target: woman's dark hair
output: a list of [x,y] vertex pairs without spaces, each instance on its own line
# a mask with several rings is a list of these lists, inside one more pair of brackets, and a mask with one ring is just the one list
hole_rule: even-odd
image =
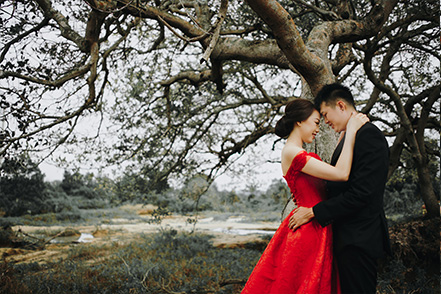
[[280,137],[285,138],[290,134],[293,129],[296,122],[301,122],[307,119],[313,112],[315,110],[314,105],[312,102],[306,99],[298,98],[298,99],[291,101],[286,105],[285,110],[285,114],[277,123],[275,129],[275,134]]
[[355,104],[354,99],[352,94],[348,88],[338,83],[334,83],[326,85],[319,91],[314,100],[315,107],[319,112],[322,103],[325,102],[326,105],[335,104],[338,99],[342,99],[346,101],[350,105],[355,108]]

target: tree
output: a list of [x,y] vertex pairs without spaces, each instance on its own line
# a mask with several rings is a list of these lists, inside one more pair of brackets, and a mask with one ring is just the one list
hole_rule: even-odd
[[0,211],[2,215],[9,216],[19,216],[25,214],[36,214],[44,212],[48,210],[48,206],[43,202],[47,197],[46,192],[46,186],[44,182],[44,176],[36,165],[27,156],[23,155],[20,158],[8,159],[4,161],[1,167],[0,182]]
[[80,174],[78,171],[72,173],[68,171],[65,171],[60,186],[66,194],[73,196],[82,196],[89,199],[94,199],[99,198],[100,191],[99,190],[98,185],[95,180],[93,174],[90,173],[85,175]]
[[[309,2],[302,0],[289,1],[257,0],[247,2],[222,0],[204,1],[87,0],[81,1],[35,0],[33,1],[2,1],[2,49],[0,53],[1,104],[4,109],[3,117],[8,123],[2,133],[0,155],[7,155],[24,149],[51,153],[62,143],[82,143],[82,157],[92,153],[110,164],[131,160],[132,169],[148,175],[154,174],[154,181],[164,181],[176,175],[186,176],[203,173],[212,178],[229,168],[232,163],[253,145],[272,136],[274,124],[286,102],[299,96],[310,98],[325,84],[335,80],[353,88],[359,108],[383,127],[392,144],[389,176],[400,165],[403,148],[411,152],[417,169],[423,198],[430,216],[439,216],[439,209],[427,169],[428,155],[434,155],[439,159],[439,150],[428,147],[426,138],[439,139],[440,46],[439,3],[435,1],[372,0],[368,1],[328,0]],[[82,120],[93,112],[100,114],[103,121],[110,120],[113,126],[104,132],[97,122],[95,135],[84,137],[73,130]],[[335,138],[327,128],[315,148],[326,161]],[[118,140],[106,146],[103,133],[117,134]]]

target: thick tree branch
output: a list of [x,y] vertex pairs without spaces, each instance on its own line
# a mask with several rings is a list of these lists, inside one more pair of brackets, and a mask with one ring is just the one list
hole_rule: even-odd
[[183,36],[176,31],[173,27],[173,26],[168,23],[162,17],[158,15],[157,17],[163,25],[164,25],[174,33],[177,37],[186,42],[195,42],[200,41],[208,37],[209,34],[208,33],[204,33],[198,36],[190,38]]
[[[406,141],[409,145],[412,156],[415,162],[421,188],[422,197],[426,205],[429,217],[439,217],[440,213],[439,206],[436,198],[431,180],[430,172],[427,166],[427,154],[425,150],[424,133],[431,108],[435,100],[439,98],[439,85],[430,93],[429,98],[426,102],[420,117],[421,121],[415,130],[409,114],[407,113],[400,96],[396,91],[386,84],[373,72],[371,63],[374,53],[370,49],[365,57],[364,66],[365,71],[370,81],[378,88],[389,96],[395,105],[397,112],[403,131],[401,135],[405,137]],[[388,51],[389,58],[399,50],[401,40],[399,40],[389,46]],[[400,147],[394,144],[395,152],[403,150]],[[397,162],[391,162],[392,166],[397,166]],[[391,158],[396,161],[398,159],[396,155]],[[401,141],[405,138],[399,138]]]
[[323,76],[330,76],[329,69],[325,66],[324,61],[307,49],[305,44],[294,22],[288,12],[275,0],[249,0],[248,3],[253,10],[260,16],[271,29],[279,46],[289,61],[307,81],[310,86],[317,85],[323,86],[320,80]]
[[360,40],[374,35],[378,32],[398,0],[390,1],[375,5],[366,19],[360,22],[352,20],[346,20],[327,22],[316,26],[311,32],[305,45],[290,15],[280,5],[277,1],[256,0],[247,2],[251,7],[268,25],[272,29],[279,46],[286,56],[289,61],[305,79],[314,94],[325,84],[333,81],[327,53],[330,43],[345,43],[352,41]]
[[[431,114],[431,110],[434,104],[440,97],[440,93],[441,85],[436,85],[438,86],[433,87],[429,93],[427,99],[423,104],[423,106],[421,110],[421,114],[418,120],[418,123],[416,129],[416,139],[418,143],[419,146],[424,146],[425,133],[426,127],[428,123],[430,114]],[[423,156],[427,156],[425,150],[425,148],[422,148],[423,154]]]
[[332,69],[334,76],[338,76],[341,70],[349,64],[356,60],[357,59],[353,52],[352,51],[352,44],[350,43],[342,43],[341,45],[340,43],[334,60],[332,63]]
[[28,75],[24,75],[16,72],[8,71],[0,71],[0,79],[11,77],[19,78],[20,79],[34,83],[58,88],[68,81],[83,75],[88,72],[91,66],[93,65],[89,62],[76,70],[73,70],[67,73],[67,74],[56,80],[46,80],[34,77]]
[[277,45],[276,41],[272,40],[256,41],[245,40],[241,38],[231,37],[227,38],[220,38],[210,57],[220,60],[233,60],[246,61],[259,64],[260,63],[279,66],[281,68],[286,69],[290,69],[290,64],[286,57]]
[[198,73],[193,71],[183,72],[182,72],[167,80],[160,82],[161,87],[162,86],[169,86],[174,83],[180,81],[188,82],[189,83],[196,86],[201,84],[206,81],[212,80],[212,71],[210,70],[206,70]]

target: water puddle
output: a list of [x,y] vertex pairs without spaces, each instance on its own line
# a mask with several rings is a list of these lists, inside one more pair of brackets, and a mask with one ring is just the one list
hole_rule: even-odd
[[78,237],[79,236],[72,236],[58,237],[50,241],[50,243],[57,244],[79,243],[89,243],[93,241],[94,237],[92,234],[88,233],[80,233],[82,234]]

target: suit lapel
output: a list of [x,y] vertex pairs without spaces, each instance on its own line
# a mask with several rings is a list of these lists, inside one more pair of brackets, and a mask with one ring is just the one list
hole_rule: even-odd
[[335,166],[340,155],[341,154],[345,139],[345,133],[343,137],[341,140],[334,151],[334,152],[331,159],[331,165]]

